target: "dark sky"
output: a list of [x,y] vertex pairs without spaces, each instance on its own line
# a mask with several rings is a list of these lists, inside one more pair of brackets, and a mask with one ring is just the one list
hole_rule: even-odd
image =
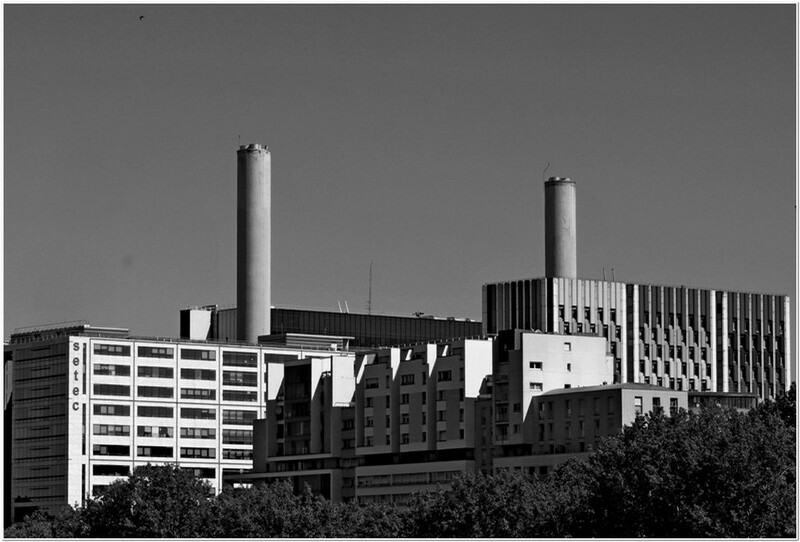
[[126,327],[138,335],[176,336],[179,309],[193,304],[235,304],[235,152],[239,143],[267,143],[272,151],[273,239],[273,304],[336,310],[338,300],[359,312],[367,307],[370,261],[374,262],[372,301],[375,312],[481,318],[481,284],[544,274],[542,171],[576,180],[578,193],[578,275],[597,279],[614,268],[616,280],[796,295],[796,5],[598,5],[424,6],[4,5],[5,58],[4,221],[5,337],[17,327],[80,319],[99,325]]

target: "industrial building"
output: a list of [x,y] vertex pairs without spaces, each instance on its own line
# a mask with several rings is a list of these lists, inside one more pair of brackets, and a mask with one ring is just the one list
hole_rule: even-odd
[[260,483],[282,478],[332,499],[403,503],[415,492],[447,485],[454,475],[467,470],[519,469],[541,475],[567,458],[584,456],[603,437],[616,433],[639,414],[661,407],[668,412],[715,402],[745,409],[790,387],[789,297],[781,295],[732,292],[681,286],[657,286],[578,278],[576,182],[555,176],[545,182],[545,277],[485,284],[482,288],[483,320],[393,316],[271,307],[271,179],[269,150],[264,145],[244,145],[237,152],[237,307],[206,305],[180,310],[180,339],[134,337],[125,329],[96,327],[83,323],[17,330],[5,346],[6,518],[18,520],[37,507],[52,512],[62,504],[78,505],[145,463],[176,463],[210,482],[215,492],[226,484]]

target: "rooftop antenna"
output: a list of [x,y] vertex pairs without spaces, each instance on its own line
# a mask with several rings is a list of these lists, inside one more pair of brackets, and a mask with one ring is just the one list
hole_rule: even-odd
[[549,168],[550,166],[550,162],[548,162],[546,167],[543,171],[543,182],[547,181],[545,176],[546,172]]
[[605,268],[603,266],[602,270],[603,274],[603,280],[605,283],[606,279]]
[[612,281],[615,282],[616,282],[615,279],[614,268],[611,268],[612,274]]
[[350,313],[348,305],[346,299],[344,300],[346,313]]
[[241,147],[241,136],[239,133],[238,138],[238,146]]
[[371,315],[372,305],[372,279],[373,263],[371,260],[370,264],[369,287],[368,301],[367,308],[368,314]]
[[343,312],[341,304],[339,300],[337,298],[337,303],[339,310],[340,314],[341,313]]

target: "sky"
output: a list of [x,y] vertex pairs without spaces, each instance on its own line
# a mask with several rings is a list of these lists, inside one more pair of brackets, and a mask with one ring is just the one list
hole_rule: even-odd
[[366,312],[372,263],[372,312],[405,315],[416,312],[481,320],[482,284],[544,275],[544,175],[572,177],[577,187],[578,276],[622,281],[786,294],[796,300],[796,5],[203,5],[5,5],[4,10],[4,337],[16,328],[83,319],[94,325],[129,328],[134,335],[177,337],[181,307],[236,303],[236,151],[239,144],[266,143],[272,155],[272,303],[277,306],[336,310],[346,302],[351,312]]

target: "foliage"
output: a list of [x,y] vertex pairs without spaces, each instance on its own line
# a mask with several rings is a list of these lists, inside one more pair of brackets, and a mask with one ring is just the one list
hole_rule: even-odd
[[191,472],[173,465],[161,466],[147,465],[134,470],[127,480],[115,482],[108,486],[100,497],[89,501],[83,513],[88,527],[88,536],[105,538],[110,537],[193,537],[204,536],[208,528],[207,522],[210,503],[211,486],[206,482],[194,477]]
[[535,480],[530,480],[519,473],[504,471],[494,476],[469,472],[454,479],[450,490],[439,489],[433,492],[418,495],[412,500],[407,525],[407,537],[447,537],[454,538],[477,537],[512,537],[529,536],[530,526],[536,523],[535,508],[530,505],[544,498]]
[[794,502],[796,488],[795,475],[794,436],[777,413],[757,409],[747,414],[712,407],[695,414],[682,411],[670,418],[659,412],[640,417],[617,438],[610,439],[591,456],[582,472],[584,518],[571,524],[570,535],[584,537],[745,537],[794,536],[795,511]]

